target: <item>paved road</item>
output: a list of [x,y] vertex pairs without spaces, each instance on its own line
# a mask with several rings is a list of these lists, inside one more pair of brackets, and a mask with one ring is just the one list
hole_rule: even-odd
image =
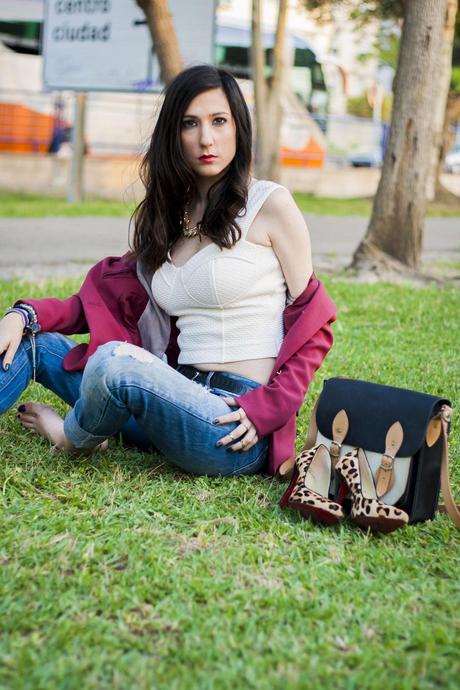
[[[86,217],[86,218],[0,219],[0,279],[21,278],[28,280],[76,276],[84,274],[89,266],[104,256],[122,254],[127,250],[128,220],[123,218]],[[314,260],[316,267],[341,266],[346,265],[366,229],[368,219],[360,217],[308,216],[306,218],[311,234]],[[424,261],[428,262],[439,259],[460,261],[460,218],[428,218],[425,227]]]

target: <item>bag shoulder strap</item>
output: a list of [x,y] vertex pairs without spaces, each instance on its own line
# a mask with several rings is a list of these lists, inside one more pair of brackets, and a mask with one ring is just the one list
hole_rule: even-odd
[[[441,418],[443,441],[441,468],[441,489],[445,503],[445,510],[457,528],[460,529],[460,511],[454,500],[451,489],[449,474],[448,434],[448,426],[451,419],[452,409],[448,406],[443,404],[441,411]],[[441,510],[444,507],[440,506]]]

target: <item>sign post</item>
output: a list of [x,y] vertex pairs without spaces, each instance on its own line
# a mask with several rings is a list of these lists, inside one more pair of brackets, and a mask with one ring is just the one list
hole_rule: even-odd
[[83,176],[84,154],[85,145],[84,140],[85,121],[86,93],[75,93],[74,112],[74,125],[72,133],[72,155],[70,176],[68,194],[68,201],[71,203],[79,201],[83,198]]

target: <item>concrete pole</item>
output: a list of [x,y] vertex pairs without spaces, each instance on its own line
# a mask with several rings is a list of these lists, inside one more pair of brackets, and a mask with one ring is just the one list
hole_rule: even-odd
[[85,115],[86,103],[86,93],[75,93],[74,98],[74,124],[72,134],[72,155],[69,184],[68,193],[68,202],[71,203],[81,201],[83,197],[83,178],[84,146]]

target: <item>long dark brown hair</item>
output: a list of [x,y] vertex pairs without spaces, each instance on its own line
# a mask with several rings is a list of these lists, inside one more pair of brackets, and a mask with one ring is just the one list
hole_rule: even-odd
[[221,247],[231,248],[242,235],[236,220],[238,213],[246,208],[248,183],[251,160],[252,131],[250,115],[242,93],[234,77],[225,70],[209,65],[200,65],[183,70],[164,90],[164,100],[153,132],[148,150],[141,163],[140,176],[146,191],[145,197],[133,212],[134,230],[131,245],[132,255],[139,259],[148,270],[155,271],[167,258],[168,252],[181,234],[181,223],[186,205],[195,197],[196,189],[195,175],[184,159],[181,144],[182,119],[189,104],[200,93],[217,88],[222,88],[227,98],[236,126],[236,153],[225,175],[212,186],[208,193],[208,202],[199,231]]

